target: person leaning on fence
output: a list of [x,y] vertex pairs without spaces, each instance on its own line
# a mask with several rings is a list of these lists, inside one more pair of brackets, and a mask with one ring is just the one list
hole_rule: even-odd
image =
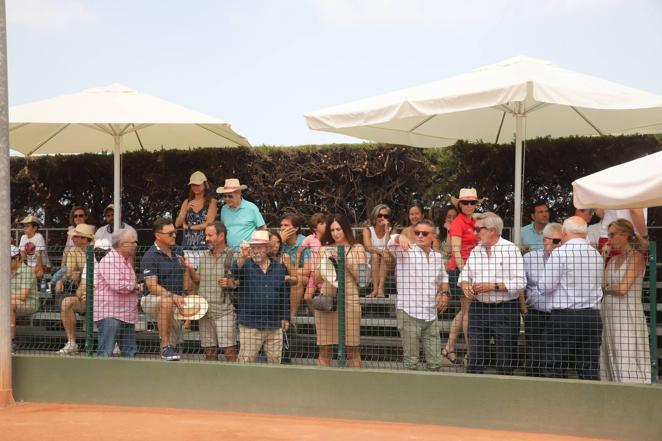
[[538,289],[538,284],[552,251],[561,245],[561,236],[562,225],[557,223],[548,223],[543,230],[543,249],[534,250],[524,255],[523,260],[527,281],[525,301],[521,303],[520,309],[524,317],[526,348],[526,372],[528,376],[543,377],[543,368],[545,361],[547,346],[547,329],[551,314],[551,303]]
[[239,313],[240,347],[238,359],[239,363],[254,363],[259,350],[263,347],[268,363],[280,364],[283,346],[283,331],[288,331],[290,315],[290,308],[289,289],[285,282],[286,268],[280,263],[270,258],[268,254],[269,240],[269,235],[267,231],[260,230],[254,232],[249,242],[241,245],[238,258],[232,269],[239,282]]
[[185,291],[184,275],[185,269],[179,255],[175,254],[173,249],[176,245],[176,230],[171,220],[166,218],[161,218],[154,221],[153,228],[155,242],[144,255],[141,261],[141,269],[149,294],[143,297],[140,302],[143,312],[150,318],[156,318],[160,340],[161,358],[168,361],[177,361],[180,357],[175,348],[181,337],[182,332],[180,321],[174,318],[175,308],[183,308]]
[[397,288],[396,316],[403,347],[405,368],[414,370],[418,368],[420,348],[419,337],[422,341],[428,370],[438,370],[441,366],[441,342],[437,314],[447,309],[449,300],[448,277],[443,264],[443,256],[432,248],[435,230],[435,226],[432,221],[425,219],[419,222],[413,230],[416,240],[413,244],[403,235],[393,235],[387,245],[389,251],[394,255],[396,260]]
[[24,263],[18,246],[10,245],[11,273],[10,290],[11,299],[10,303],[11,313],[10,321],[12,345],[12,352],[16,352],[16,346],[14,342],[16,331],[16,316],[30,316],[37,311],[39,303],[37,293],[37,280],[33,270]]
[[29,215],[19,222],[23,227],[24,234],[20,237],[19,248],[23,259],[26,263],[35,273],[37,279],[41,279],[45,272],[46,268],[44,264],[46,260],[46,243],[43,236],[39,232],[40,222],[36,217]]
[[224,203],[222,207],[220,216],[221,220],[228,230],[227,243],[232,249],[236,251],[241,243],[246,242],[251,239],[253,231],[266,229],[266,225],[262,216],[257,206],[251,202],[242,198],[242,191],[248,187],[240,183],[239,179],[233,178],[225,180],[224,186],[216,188],[216,192],[222,195]]
[[304,222],[300,216],[292,213],[288,213],[281,218],[279,234],[282,242],[281,247],[282,256],[289,273],[295,280],[290,289],[290,308],[291,318],[290,322],[292,327],[297,314],[303,297],[305,287],[305,281],[303,268],[304,256],[310,255],[310,250],[303,249],[303,243],[306,237],[300,232]]
[[231,297],[238,286],[231,271],[233,260],[233,251],[227,246],[226,239],[227,230],[221,222],[216,222],[211,225],[207,226],[205,232],[206,241],[209,249],[201,253],[197,270],[189,261],[185,260],[186,269],[194,283],[198,284],[198,294],[207,300],[208,306],[207,313],[199,321],[200,339],[206,361],[218,361],[219,349],[223,352],[227,361],[232,362],[237,361],[237,318]]
[[642,383],[646,384],[651,382],[651,372],[648,328],[642,302],[643,277],[646,269],[646,243],[634,230],[632,223],[625,219],[618,219],[609,224],[608,231],[610,249],[620,252],[610,259],[605,268],[604,283],[604,296],[601,308],[603,327],[601,353],[601,376],[602,380],[632,383]]
[[[116,342],[119,346],[122,356],[134,357],[137,351],[135,324],[138,318],[138,299],[143,287],[137,281],[134,269],[134,260],[138,242],[135,231],[127,229],[120,229],[112,234],[112,248],[94,267],[94,286],[93,309],[94,320],[99,331],[97,355],[101,357],[111,357]],[[106,240],[102,238],[99,242]]]
[[67,271],[56,287],[56,291],[62,293],[64,282],[67,282],[75,294],[63,298],[60,305],[60,314],[67,338],[66,345],[57,352],[63,355],[70,355],[78,353],[79,348],[76,342],[76,314],[84,314],[86,309],[85,298],[85,290],[81,288],[81,280],[83,269],[85,265],[86,253],[87,246],[94,240],[94,227],[87,224],[79,224],[73,229],[68,232],[74,241],[75,247],[69,250],[66,263]]
[[94,242],[95,234],[94,226],[86,224],[77,224],[75,228],[68,231],[68,236],[72,239],[74,246],[68,250],[66,260],[63,266],[66,269],[64,273],[55,284],[55,294],[63,294],[66,286],[68,288],[67,293],[75,292],[80,282],[81,274],[83,268],[85,264],[87,246]]
[[526,287],[526,282],[521,253],[516,245],[502,238],[503,222],[499,216],[490,212],[474,215],[476,223],[475,229],[478,236],[479,243],[472,251],[459,277],[460,285],[466,298],[471,301],[468,314],[468,337],[470,350],[468,360],[467,373],[483,373],[489,362],[490,337],[494,336],[495,344],[497,374],[511,374],[517,361],[517,341],[520,325],[520,318],[518,304],[520,293]]
[[386,278],[389,271],[392,271],[393,263],[393,257],[385,247],[393,231],[390,221],[391,215],[391,210],[386,204],[378,204],[372,210],[369,217],[369,226],[363,229],[363,244],[366,250],[366,257],[371,267],[372,283],[372,291],[366,297],[385,297],[385,290]]
[[544,376],[557,378],[565,377],[567,368],[571,366],[571,356],[575,361],[574,366],[580,379],[599,380],[599,365],[602,325],[599,308],[603,294],[602,289],[604,261],[598,252],[586,241],[587,227],[586,223],[582,218],[574,216],[564,221],[562,229],[562,246],[554,250],[545,265],[545,269],[538,285],[539,289],[545,296],[552,309],[548,329],[549,333],[544,370]]
[[[360,348],[360,331],[361,309],[359,298],[358,282],[360,278],[360,267],[366,264],[364,247],[354,238],[350,222],[347,217],[341,214],[334,214],[327,219],[326,230],[321,240],[320,258],[334,261],[338,264],[338,247],[343,245],[345,256],[345,266],[343,270],[345,278],[345,342],[349,367],[361,367]],[[330,366],[332,357],[333,345],[338,345],[338,310],[328,311],[322,311],[315,309],[316,341],[319,347],[319,357],[318,362],[320,366]],[[335,284],[323,276],[322,271],[315,271],[315,281],[322,284],[320,292],[324,295],[337,297],[337,280]]]

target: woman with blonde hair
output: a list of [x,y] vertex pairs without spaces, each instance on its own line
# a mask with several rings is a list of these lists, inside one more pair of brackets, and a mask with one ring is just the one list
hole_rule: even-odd
[[369,226],[363,229],[363,242],[366,252],[366,258],[370,264],[371,268],[372,282],[372,292],[366,296],[371,297],[384,297],[385,293],[385,283],[387,274],[393,266],[394,262],[393,257],[385,247],[394,229],[390,224],[391,210],[386,204],[377,204],[370,213],[369,222]]
[[646,268],[645,247],[646,243],[634,230],[633,223],[623,218],[612,221],[608,226],[608,243],[611,249],[618,252],[609,259],[604,274],[604,294],[601,311],[603,327],[601,351],[601,377],[609,381],[633,383],[650,383],[651,379],[649,343],[648,329],[641,299],[642,293],[643,278]]

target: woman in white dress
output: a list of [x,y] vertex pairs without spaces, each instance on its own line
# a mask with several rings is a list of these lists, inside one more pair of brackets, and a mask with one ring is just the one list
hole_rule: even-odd
[[641,299],[642,293],[642,282],[646,267],[642,238],[635,234],[632,223],[625,219],[617,219],[609,224],[608,229],[609,245],[619,253],[610,258],[605,269],[604,294],[601,312],[603,324],[601,355],[601,376],[603,380],[632,383],[647,383],[651,382],[649,339],[648,329]]

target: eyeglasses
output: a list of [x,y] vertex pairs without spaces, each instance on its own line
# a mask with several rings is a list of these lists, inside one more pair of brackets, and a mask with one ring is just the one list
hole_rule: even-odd
[[390,215],[389,214],[379,213],[377,216],[377,218],[381,218],[388,219],[390,218]]
[[553,244],[559,244],[561,243],[561,239],[559,238],[555,238],[545,237],[545,239],[551,240]]
[[460,201],[460,204],[463,205],[477,205],[478,201],[472,200],[463,200],[465,201]]
[[176,237],[176,231],[172,231],[168,232],[155,232],[158,234],[162,234],[167,235],[171,237]]
[[427,237],[430,233],[431,232],[421,231],[413,231],[414,235],[418,236]]
[[235,197],[233,196],[235,195],[226,193],[222,195],[222,198],[225,199],[231,199]]
[[477,227],[475,227],[474,230],[476,234],[479,234],[482,229],[487,229],[487,227],[481,226]]

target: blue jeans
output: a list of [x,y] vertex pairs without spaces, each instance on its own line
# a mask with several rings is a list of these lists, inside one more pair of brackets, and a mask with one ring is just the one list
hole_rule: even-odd
[[98,347],[97,356],[102,357],[110,357],[114,348],[115,342],[118,342],[122,355],[126,357],[134,357],[137,352],[136,333],[134,324],[130,324],[114,318],[106,318],[95,322],[99,330],[98,339]]

